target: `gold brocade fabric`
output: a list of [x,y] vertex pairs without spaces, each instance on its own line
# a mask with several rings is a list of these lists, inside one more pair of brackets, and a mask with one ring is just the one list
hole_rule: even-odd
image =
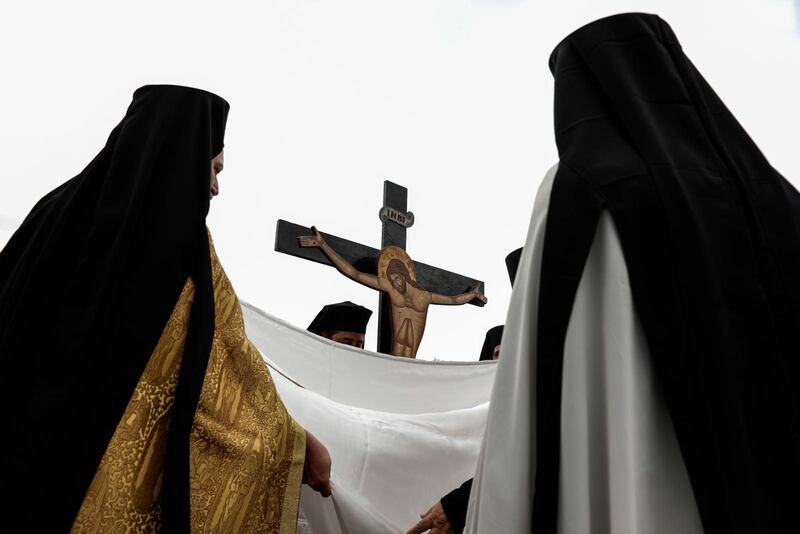
[[191,522],[193,532],[260,532],[295,533],[305,450],[305,432],[288,414],[277,392],[266,365],[255,346],[245,336],[242,309],[230,283],[221,266],[211,244],[216,316],[213,346],[191,434]]
[[[266,366],[257,350],[246,337],[240,304],[210,242],[216,318],[213,344],[190,438],[191,530],[198,533],[295,533],[305,449],[305,433],[288,414],[278,395]],[[109,444],[73,525],[73,533],[140,532],[158,532],[160,524],[159,500],[167,434],[194,292],[193,281],[188,280]]]

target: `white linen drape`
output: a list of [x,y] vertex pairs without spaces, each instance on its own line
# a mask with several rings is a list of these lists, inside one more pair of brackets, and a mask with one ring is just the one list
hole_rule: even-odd
[[404,533],[431,504],[473,475],[482,436],[496,363],[428,362],[389,357],[330,342],[271,316],[248,304],[243,304],[247,335],[259,349],[270,367],[278,391],[290,414],[304,427],[316,435],[329,449],[333,462],[333,498],[324,500],[305,486],[302,491],[301,509],[314,534]]

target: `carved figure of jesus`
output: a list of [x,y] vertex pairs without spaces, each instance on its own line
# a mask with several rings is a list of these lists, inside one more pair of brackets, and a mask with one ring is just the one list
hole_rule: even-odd
[[430,292],[417,283],[414,264],[402,248],[390,246],[383,249],[377,257],[377,275],[366,274],[360,271],[334,251],[317,230],[312,226],[313,236],[299,236],[298,240],[300,247],[315,247],[320,249],[340,272],[349,278],[361,284],[389,295],[391,307],[392,353],[395,356],[415,358],[425,329],[428,308],[431,304],[448,305],[464,305],[476,299],[484,304],[488,301],[477,285],[468,292],[453,297]]

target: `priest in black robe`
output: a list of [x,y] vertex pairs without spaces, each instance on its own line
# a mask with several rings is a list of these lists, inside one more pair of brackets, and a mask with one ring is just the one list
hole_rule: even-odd
[[523,251],[523,247],[519,247],[521,248],[516,249],[508,254],[505,259],[505,262],[510,280],[513,287],[519,265],[520,259]]
[[498,325],[488,330],[483,343],[479,357],[479,361],[488,361],[497,360],[499,357],[504,326],[502,325]]
[[330,460],[323,446],[292,419],[281,402],[263,359],[246,337],[240,303],[216,255],[205,222],[211,197],[219,193],[218,175],[223,165],[223,141],[229,105],[219,96],[194,88],[159,85],[138,88],[123,120],[112,131],[104,147],[82,172],[41,198],[0,253],[0,401],[5,411],[0,468],[6,490],[4,532],[220,531],[235,532],[295,532],[301,479],[327,494]]
[[336,342],[363,349],[365,345],[365,340],[367,325],[372,314],[372,310],[348,301],[338,303],[325,305],[315,317],[307,328],[308,331]]
[[[558,45],[549,60],[555,80],[555,134],[560,160],[540,186],[509,309],[484,442],[472,488],[465,532],[593,533],[597,532],[706,533],[800,532],[800,301],[800,193],[772,166],[687,57],[669,25],[654,15],[626,14],[599,20],[576,31]],[[757,88],[769,99],[768,82]]]

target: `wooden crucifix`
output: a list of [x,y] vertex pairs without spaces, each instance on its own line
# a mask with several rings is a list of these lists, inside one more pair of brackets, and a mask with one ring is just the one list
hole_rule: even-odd
[[378,339],[378,352],[414,358],[424,332],[428,306],[432,304],[458,305],[467,303],[484,306],[483,282],[410,260],[405,251],[407,228],[413,224],[413,214],[407,211],[407,189],[391,182],[384,181],[384,205],[379,214],[383,224],[381,251],[331,235],[278,219],[275,246],[276,251],[333,266],[353,280],[380,291]]

